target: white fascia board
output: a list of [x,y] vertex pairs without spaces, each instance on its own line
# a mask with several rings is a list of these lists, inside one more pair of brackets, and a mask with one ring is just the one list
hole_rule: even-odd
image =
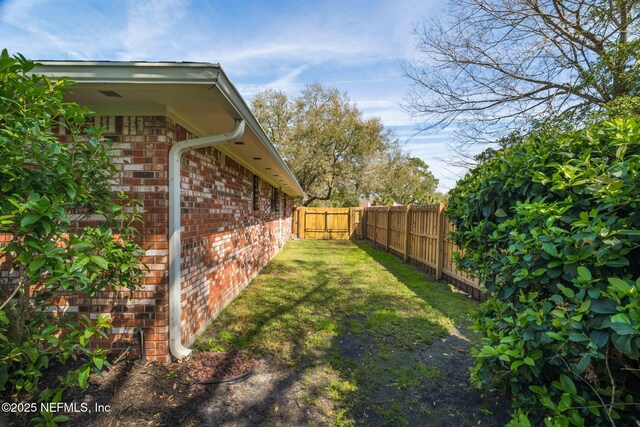
[[143,84],[147,83],[158,84],[215,84],[221,70],[218,64],[194,63],[196,64],[179,63],[116,62],[70,61],[39,61],[33,71],[35,73],[41,73],[55,78],[66,77],[75,82],[82,83],[126,83]]
[[244,120],[270,154],[275,159],[284,173],[285,177],[294,188],[293,197],[304,197],[304,192],[298,182],[269,139],[248,106],[219,64],[205,63],[160,62],[76,61],[36,61],[38,65],[34,68],[33,73],[44,74],[53,78],[67,77],[74,82],[81,83],[182,84],[192,84],[215,85],[238,113],[239,117]]

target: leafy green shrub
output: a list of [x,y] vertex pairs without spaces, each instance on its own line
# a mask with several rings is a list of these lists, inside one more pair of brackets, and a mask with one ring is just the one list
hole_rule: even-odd
[[[62,300],[79,294],[89,296],[116,286],[134,290],[143,272],[139,259],[144,253],[132,240],[136,232],[131,223],[139,218],[138,205],[121,197],[115,203],[111,183],[117,171],[109,160],[107,148],[98,131],[86,125],[87,111],[75,104],[63,102],[64,89],[70,82],[63,80],[52,82],[44,76],[27,74],[35,65],[21,56],[10,57],[5,49],[0,56],[0,205],[0,234],[11,240],[0,249],[3,273],[0,280],[0,391],[6,396],[12,393],[27,395],[36,393],[42,372],[54,361],[64,363],[83,354],[86,361],[59,378],[59,386],[41,393],[40,401],[60,401],[63,389],[76,385],[84,386],[91,371],[99,371],[105,364],[105,352],[89,349],[90,338],[110,326],[107,319],[100,317],[95,321],[51,309]],[[61,143],[50,130],[63,122],[74,141]],[[60,421],[65,418],[44,412],[38,422],[43,423]],[[90,215],[98,215],[103,218],[100,222],[85,226]]]
[[515,399],[514,425],[528,425],[527,418],[538,425],[544,421],[545,425],[633,425],[640,410],[640,306],[640,119],[618,119],[594,125],[584,130],[563,134],[539,133],[508,149],[497,153],[468,174],[451,193],[447,213],[456,228],[451,237],[465,252],[458,260],[461,266],[479,276],[491,296],[481,307],[476,326],[485,334],[483,345],[477,352],[472,379],[478,386],[499,386],[511,392]]

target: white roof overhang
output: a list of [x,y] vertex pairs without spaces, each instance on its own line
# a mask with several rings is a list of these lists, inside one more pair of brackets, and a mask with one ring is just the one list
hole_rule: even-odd
[[303,197],[304,193],[294,176],[278,153],[247,105],[219,65],[207,63],[151,62],[69,61],[40,61],[32,72],[45,75],[53,79],[67,77],[76,84],[69,87],[68,100],[86,106],[99,115],[155,115],[169,117],[198,137],[202,137],[229,132],[234,126],[236,120],[243,119],[246,123],[246,130],[239,141],[220,144],[215,147],[254,173],[292,197]]

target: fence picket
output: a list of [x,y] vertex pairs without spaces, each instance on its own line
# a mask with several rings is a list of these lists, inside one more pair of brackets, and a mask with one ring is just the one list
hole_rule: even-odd
[[349,208],[313,208],[305,207],[297,208],[294,217],[295,224],[292,228],[296,231],[299,238],[346,239],[357,237],[372,241],[373,245],[393,253],[408,262],[421,266],[432,273],[438,279],[443,279],[468,293],[474,298],[482,300],[486,298],[477,281],[466,273],[457,269],[453,254],[459,250],[448,238],[449,232],[453,230],[453,226],[445,217],[446,204],[441,203],[427,206]]

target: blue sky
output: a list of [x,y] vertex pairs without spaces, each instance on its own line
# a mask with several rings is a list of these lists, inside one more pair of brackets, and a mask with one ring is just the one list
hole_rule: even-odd
[[306,83],[317,82],[346,91],[366,117],[379,116],[385,125],[395,130],[406,151],[425,160],[440,181],[440,189],[445,191],[453,187],[463,170],[451,166],[442,160],[453,156],[448,146],[454,136],[442,130],[416,135],[416,120],[400,106],[409,89],[409,82],[402,74],[402,64],[416,57],[412,27],[424,19],[436,17],[445,5],[444,0],[316,1],[204,1],[170,0],[144,1],[0,0],[0,40],[11,53],[19,52],[32,59],[137,60],[203,61],[220,63],[246,100],[264,88],[280,89],[295,97]]

